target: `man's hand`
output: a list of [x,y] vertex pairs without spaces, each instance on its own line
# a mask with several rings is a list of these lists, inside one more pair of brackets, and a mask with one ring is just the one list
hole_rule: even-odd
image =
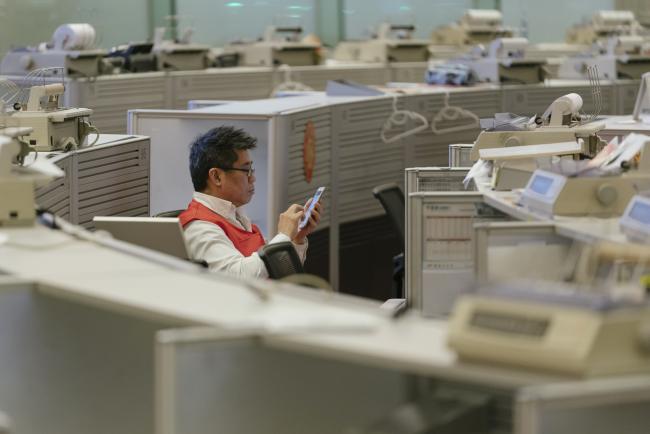
[[[315,206],[312,212],[309,220],[304,228],[298,230],[297,235],[291,240],[297,244],[304,244],[306,236],[313,232],[320,222],[320,218],[322,211],[320,200]],[[301,214],[301,218],[305,211],[309,206],[312,199],[309,199],[305,205]]]
[[303,214],[303,207],[297,204],[293,204],[284,212],[279,216],[278,225],[278,233],[282,233],[286,235],[291,239],[294,240],[298,232],[298,225],[301,218]]

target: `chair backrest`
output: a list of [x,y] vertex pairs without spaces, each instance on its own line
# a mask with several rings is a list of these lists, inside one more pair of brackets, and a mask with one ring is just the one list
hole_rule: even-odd
[[178,217],[184,210],[185,209],[180,209],[178,210],[174,210],[162,212],[155,215],[153,216],[156,217]]
[[404,247],[405,231],[405,201],[403,192],[397,184],[391,183],[378,186],[373,189],[373,195],[379,200],[390,219]]
[[303,266],[295,249],[291,242],[276,243],[268,244],[260,248],[258,253],[265,265],[270,278],[275,279],[280,279],[287,276],[304,272]]

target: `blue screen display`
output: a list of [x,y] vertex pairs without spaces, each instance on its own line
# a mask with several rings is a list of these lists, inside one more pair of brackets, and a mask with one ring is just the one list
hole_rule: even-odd
[[533,181],[531,185],[530,189],[535,192],[542,195],[546,195],[550,188],[553,183],[553,179],[548,177],[537,175]]
[[637,201],[632,207],[629,213],[629,217],[637,221],[650,226],[650,204],[643,202]]

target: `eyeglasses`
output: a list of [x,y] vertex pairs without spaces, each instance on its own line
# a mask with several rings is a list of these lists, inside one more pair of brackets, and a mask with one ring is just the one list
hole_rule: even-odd
[[248,168],[242,168],[228,167],[230,168],[222,167],[217,167],[219,168],[226,171],[238,171],[245,172],[249,178],[253,176],[255,172],[255,170],[253,166],[252,165]]

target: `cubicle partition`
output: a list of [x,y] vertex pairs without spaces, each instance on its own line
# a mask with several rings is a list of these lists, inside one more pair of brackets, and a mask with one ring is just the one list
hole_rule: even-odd
[[[257,194],[247,211],[268,237],[275,232],[277,215],[292,203],[304,203],[320,184],[328,187],[324,198],[325,212],[319,231],[310,237],[311,246],[307,265],[308,270],[329,279],[336,288],[352,292],[362,288],[373,288],[362,295],[384,299],[390,296],[391,267],[390,258],[400,252],[401,243],[393,232],[381,206],[371,194],[372,188],[391,181],[403,186],[405,167],[448,166],[449,144],[472,143],[480,131],[477,120],[501,111],[529,111],[530,107],[540,114],[557,97],[571,91],[578,91],[585,100],[584,112],[593,109],[592,88],[584,83],[574,87],[560,83],[550,83],[546,85],[500,87],[489,85],[472,88],[454,88],[436,87],[396,96],[388,95],[369,97],[335,97],[314,93],[286,98],[227,103],[195,110],[133,110],[130,115],[129,133],[152,136],[151,212],[156,213],[185,207],[191,198],[192,189],[187,168],[188,143],[197,135],[217,125],[234,125],[245,129],[258,138],[259,146],[254,152],[257,174]],[[381,138],[382,127],[393,113],[394,97],[397,109],[417,112],[430,121],[431,126],[414,134],[386,143]],[[605,106],[615,103],[613,85],[604,85],[601,90]],[[385,138],[390,138],[413,126],[412,122],[407,127],[397,126],[387,130]],[[307,174],[312,148],[316,153],[311,179]],[[501,106],[512,99],[513,106]]]
[[[268,97],[274,85],[274,72],[273,68],[251,67],[211,69],[193,71],[181,71],[169,73],[167,84],[170,97],[170,104],[151,108],[162,109],[166,108],[177,109],[186,109],[189,100],[204,99],[245,100],[259,99]],[[128,109],[141,108],[150,108],[133,105]],[[124,120],[127,112],[123,112]]]
[[63,105],[67,107],[81,107],[93,109],[92,122],[103,134],[124,134],[126,130],[126,114],[128,110],[135,107],[142,108],[153,108],[170,107],[171,101],[168,86],[168,77],[166,73],[161,72],[109,75],[90,78],[65,78],[66,89],[63,100]]
[[64,176],[53,180],[46,185],[35,189],[35,200],[40,207],[53,213],[69,221],[71,220],[71,214],[73,213],[74,203],[72,190],[73,188],[73,169],[72,171],[73,161],[72,154],[66,153],[52,158],[52,162],[64,172]]
[[319,186],[328,187],[323,198],[324,210],[318,232],[310,237],[310,264],[318,263],[316,271],[325,278],[329,277],[330,240],[329,235],[337,205],[336,186],[332,184],[333,174],[333,114],[323,95],[237,103],[191,111],[134,111],[130,113],[129,131],[147,131],[152,140],[151,167],[151,213],[185,208],[191,199],[192,188],[188,167],[189,145],[195,137],[218,125],[231,125],[245,130],[257,139],[257,146],[251,153],[256,169],[256,194],[246,211],[253,222],[259,226],[267,238],[275,234],[278,215],[292,203],[304,204]]
[[281,180],[282,169],[274,164],[284,153],[282,149],[276,151],[276,144],[271,141],[271,129],[268,116],[230,116],[220,119],[212,114],[195,111],[157,111],[133,111],[130,123],[130,131],[147,131],[152,143],[150,158],[151,163],[150,176],[150,211],[152,215],[167,211],[185,209],[191,200],[193,189],[189,169],[189,151],[191,141],[199,135],[219,125],[231,125],[245,130],[257,139],[257,147],[250,153],[255,162],[256,192],[255,200],[247,208],[247,212],[251,219],[267,236],[273,232],[270,223],[279,212],[279,199],[280,189],[276,187]]
[[395,82],[418,83],[424,83],[425,73],[428,67],[428,62],[394,62],[389,64],[391,71],[391,81]]
[[489,117],[500,111],[501,93],[497,86],[482,86],[474,89],[464,88],[455,88],[451,89],[439,88],[433,92],[422,95],[413,95],[405,98],[409,103],[407,108],[422,114],[430,121],[430,128],[405,141],[407,159],[405,167],[428,166],[438,166],[442,167],[448,165],[448,145],[454,143],[473,143],[480,132],[478,120],[459,113],[447,113],[449,105],[469,112],[476,117]]
[[[233,103],[187,111],[158,111],[136,110],[130,114],[130,132],[149,135],[152,141],[151,198],[151,213],[186,207],[192,191],[187,168],[188,145],[195,136],[217,125],[234,125],[246,130],[258,139],[258,147],[253,152],[257,174],[256,195],[247,212],[269,237],[274,234],[277,215],[292,203],[304,203],[320,185],[327,187],[323,202],[325,210],[318,232],[311,236],[308,269],[327,278],[336,286],[348,291],[368,286],[366,279],[376,280],[370,286],[376,289],[375,298],[387,298],[389,288],[384,288],[390,280],[391,266],[389,261],[378,267],[382,260],[398,253],[400,242],[393,233],[381,207],[370,192],[378,185],[394,181],[402,186],[404,168],[417,162],[429,165],[445,165],[448,142],[469,141],[479,132],[475,122],[463,125],[467,120],[443,120],[438,124],[443,134],[435,134],[430,130],[389,143],[384,143],[380,136],[383,125],[393,112],[391,96],[367,97],[328,97],[322,93],[288,98]],[[444,106],[444,92],[435,94],[402,96],[397,99],[398,107],[418,111],[430,119]],[[499,93],[488,88],[475,103],[463,91],[450,97],[451,104],[465,104],[482,114],[492,112]],[[398,127],[387,132],[389,136],[402,132]],[[308,161],[312,151],[316,159],[312,162]],[[449,132],[444,129],[461,126]]]
[[97,144],[69,152],[54,152],[46,154],[41,153],[37,158],[48,158],[64,171],[64,177],[54,180],[47,185],[36,190],[36,200],[41,207],[73,223],[92,228],[92,218],[97,215],[108,216],[146,216],[150,214],[149,201],[149,138],[140,136],[110,135],[100,135]]
[[275,85],[283,83],[287,77],[292,81],[301,83],[318,91],[325,90],[328,80],[343,79],[357,83],[367,85],[383,85],[388,82],[393,80],[392,71],[383,64],[352,64],[348,65],[330,65],[308,66],[292,67],[288,69],[281,68],[275,71],[274,81]]
[[629,115],[633,113],[640,84],[638,80],[619,80],[617,83],[616,90],[617,94],[616,96],[618,104],[617,109],[614,113],[622,115]]
[[[103,133],[124,133],[126,129],[126,111],[132,109],[185,109],[189,100],[248,100],[268,97],[276,87],[287,79],[305,84],[315,90],[324,90],[328,80],[344,79],[362,84],[380,86],[390,82],[406,82],[425,89],[423,78],[427,66],[425,62],[410,63],[325,65],[285,68],[251,67],[217,68],[195,71],[133,73],[106,75],[90,78],[65,78],[66,90],[63,103],[69,107],[85,107],[94,109],[93,121]],[[507,111],[524,115],[541,114],[555,98],[571,92],[579,92],[585,101],[584,112],[593,112],[595,107],[590,86],[586,81],[551,80],[543,84],[491,86],[495,93],[492,97],[484,93],[474,94],[485,86],[466,88],[452,88],[455,96],[457,91],[470,93],[465,95],[468,105],[461,105],[470,110],[473,103],[486,108],[485,112],[475,109],[482,116],[490,116],[499,111]],[[629,114],[632,110],[639,82],[631,79],[601,82],[603,104],[601,114]],[[17,82],[22,81],[24,77],[6,77]]]
[[[501,90],[502,94],[502,112],[509,112],[524,116],[541,115],[555,99],[570,93],[578,93],[583,99],[582,113],[593,114],[613,114],[618,113],[618,105],[617,82],[607,81],[601,81],[599,90],[591,85],[586,81],[553,80],[543,84],[502,86]],[[594,92],[600,91],[600,96],[596,97]],[[600,111],[598,111],[598,101],[603,101],[600,105]]]

